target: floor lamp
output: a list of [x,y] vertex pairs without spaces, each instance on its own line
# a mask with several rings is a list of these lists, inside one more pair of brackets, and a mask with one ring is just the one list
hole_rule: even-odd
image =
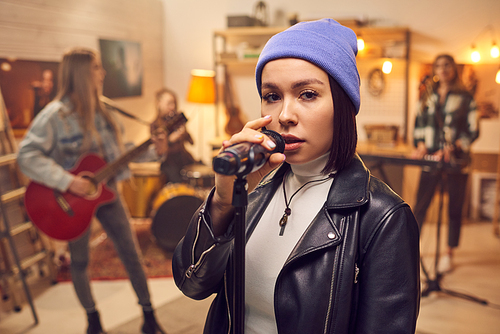
[[[211,70],[205,70],[195,69],[191,71],[191,77],[187,95],[187,101],[189,102],[203,104],[214,104],[216,99],[215,84],[215,72]],[[199,112],[198,119],[199,132],[198,143],[200,161],[203,160],[203,128],[202,119],[203,113]]]

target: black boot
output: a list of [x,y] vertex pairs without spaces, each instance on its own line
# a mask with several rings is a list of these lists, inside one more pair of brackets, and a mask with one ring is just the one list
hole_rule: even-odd
[[142,327],[142,334],[166,334],[166,333],[160,326],[157,322],[154,315],[154,311],[150,310],[152,311],[143,311],[144,317],[144,323]]
[[97,311],[93,311],[95,312],[87,313],[88,319],[88,323],[87,334],[105,334],[105,333],[102,328],[100,321],[99,313]]

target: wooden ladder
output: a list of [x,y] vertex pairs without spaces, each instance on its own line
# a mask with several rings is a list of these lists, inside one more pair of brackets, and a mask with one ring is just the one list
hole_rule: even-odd
[[55,282],[56,272],[53,260],[53,252],[46,246],[47,239],[40,235],[29,219],[24,204],[24,193],[27,180],[19,170],[17,163],[17,147],[0,89],[0,209],[1,213],[0,220],[0,285],[2,289],[3,300],[11,298],[15,312],[21,311],[21,301],[17,294],[17,278],[21,281],[26,298],[31,308],[35,323],[38,324],[38,319],[29,286],[26,281],[28,274],[33,266],[38,265],[41,273],[43,275],[42,264],[48,269],[52,282]]

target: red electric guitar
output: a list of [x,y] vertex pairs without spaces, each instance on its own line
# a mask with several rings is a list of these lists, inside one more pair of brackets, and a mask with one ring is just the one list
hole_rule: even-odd
[[[90,179],[94,186],[93,192],[86,197],[82,197],[66,192],[62,192],[33,181],[28,184],[25,193],[25,206],[32,223],[45,234],[55,239],[68,241],[75,239],[84,233],[90,225],[92,217],[99,206],[115,199],[115,193],[106,186],[107,180],[134,158],[149,147],[152,141],[149,139],[140,145],[130,150],[113,162],[108,164],[99,156],[95,154],[89,154],[82,156],[70,172],[75,175],[81,175]],[[168,121],[164,126],[169,133],[187,121],[184,113],[179,113]]]

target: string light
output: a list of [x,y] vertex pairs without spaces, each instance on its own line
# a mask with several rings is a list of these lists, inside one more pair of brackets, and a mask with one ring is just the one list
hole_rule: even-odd
[[362,37],[358,37],[357,42],[358,51],[360,51],[364,50],[365,46],[365,43]]
[[498,58],[500,55],[500,50],[498,46],[497,46],[495,41],[494,41],[490,50],[490,54],[492,58]]
[[500,50],[495,41],[495,34],[494,27],[491,25],[487,25],[481,32],[474,40],[471,47],[471,58],[472,62],[476,63],[480,61],[481,59],[481,55],[477,49],[476,48],[476,40],[478,40],[485,32],[489,31],[491,32],[492,42],[490,50],[490,56],[495,59],[499,57],[500,55]]
[[392,69],[392,62],[388,60],[386,60],[383,64],[382,68],[382,72],[386,74],[387,74],[391,73]]
[[496,74],[495,82],[498,84],[500,84],[500,67]]
[[471,60],[476,63],[480,61],[481,57],[481,56],[478,50],[476,50],[475,45],[472,45],[471,48],[472,49],[471,54]]

